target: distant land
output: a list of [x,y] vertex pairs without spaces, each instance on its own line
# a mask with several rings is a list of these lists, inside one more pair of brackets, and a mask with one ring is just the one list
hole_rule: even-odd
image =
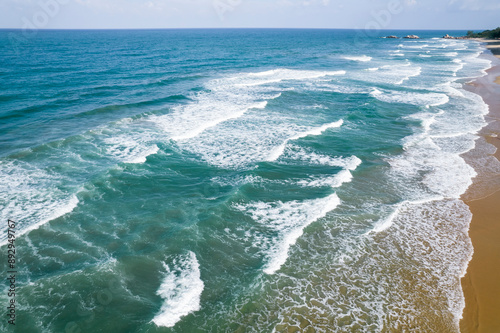
[[495,28],[497,29],[491,30],[486,30],[482,32],[478,33],[474,33],[474,31],[468,31],[467,33],[467,37],[474,38],[479,38],[496,39],[500,39],[500,27]]

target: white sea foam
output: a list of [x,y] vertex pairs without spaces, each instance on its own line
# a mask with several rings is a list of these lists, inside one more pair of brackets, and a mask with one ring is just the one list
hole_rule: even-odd
[[289,253],[290,247],[294,245],[299,237],[301,237],[305,228],[312,223],[325,216],[329,212],[333,210],[340,204],[340,200],[335,193],[325,198],[312,200],[284,202],[279,201],[271,203],[259,202],[246,205],[235,205],[235,208],[249,215],[258,223],[279,234],[271,243],[271,248],[267,251],[268,255],[267,263],[264,268],[265,274],[273,274],[277,272],[286,261]]
[[422,72],[422,67],[412,67],[409,73],[399,81],[394,84],[399,85],[400,85],[411,78],[414,77],[420,76]]
[[342,70],[336,71],[316,71],[302,70],[280,69],[276,69],[263,72],[254,73],[250,73],[239,76],[228,78],[227,82],[232,84],[236,87],[251,87],[265,85],[272,83],[278,83],[284,81],[301,81],[320,78],[330,76],[345,75],[346,71]]
[[271,152],[266,160],[269,161],[276,161],[283,153],[288,142],[291,141],[306,137],[311,135],[316,136],[321,134],[328,129],[333,128],[337,128],[343,125],[343,120],[339,120],[339,121],[323,125],[322,126],[310,129],[286,139],[284,143],[283,143],[277,147]]
[[174,259],[171,265],[164,264],[166,272],[163,280],[156,294],[165,299],[159,312],[152,320],[157,326],[170,327],[174,327],[183,317],[200,309],[200,301],[204,286],[201,276],[197,259],[195,254],[191,251],[186,255]]
[[193,138],[197,136],[209,128],[214,127],[223,122],[234,119],[240,118],[244,113],[250,109],[264,109],[267,105],[268,101],[264,101],[249,106],[240,110],[234,110],[234,112],[223,115],[219,118],[214,119],[208,121],[201,124],[197,127],[183,134],[180,134],[171,138],[176,141],[189,139]]
[[[400,64],[391,79],[391,68],[382,68],[374,74],[364,70],[349,73],[349,77],[367,82],[384,83],[378,89],[380,98],[421,106],[419,113],[409,117],[421,121],[420,125],[411,120],[407,126],[414,126],[415,133],[402,141],[402,152],[388,159],[391,170],[387,177],[391,195],[396,194],[400,203],[389,206],[385,201],[372,203],[382,210],[367,212],[363,203],[361,219],[334,210],[325,228],[313,228],[302,237],[288,263],[281,267],[281,272],[271,268],[271,259],[265,269],[275,273],[259,301],[259,308],[251,316],[267,318],[256,323],[262,331],[268,327],[267,314],[273,311],[280,320],[274,331],[284,331],[298,325],[301,318],[308,317],[314,330],[328,332],[333,327],[341,327],[346,331],[354,331],[360,327],[370,331],[390,330],[399,331],[410,331],[417,327],[424,331],[437,331],[444,326],[457,331],[463,303],[459,277],[463,275],[463,268],[471,249],[466,229],[471,216],[466,205],[456,198],[468,186],[473,173],[458,155],[474,146],[474,132],[482,125],[483,109],[478,101],[469,100],[469,95],[450,81],[452,68],[457,65],[448,60],[434,67],[434,61],[422,62],[422,77],[412,81],[412,93],[406,95],[399,86],[393,91],[385,85],[400,82],[406,69]],[[333,157],[322,155],[294,145],[290,141],[280,162],[295,158],[311,163],[332,164]],[[321,186],[336,185],[338,175],[327,177],[314,177],[298,181],[303,186]],[[361,232],[374,228],[366,236],[357,238],[356,228],[360,219],[366,223]],[[426,41],[433,56],[443,52],[435,49],[442,46]],[[425,313],[425,317],[436,320],[421,321],[414,313]],[[259,207],[266,211],[279,206],[274,203]],[[254,217],[265,225],[266,212]],[[473,73],[466,65],[457,75]],[[413,276],[412,284],[416,288],[408,288],[408,278]],[[415,84],[421,85],[419,92],[415,90]],[[375,201],[384,197],[377,193]],[[378,222],[372,216],[383,217]],[[289,289],[283,294],[283,284]],[[423,51],[407,52],[416,55]],[[453,48],[447,43],[441,47]],[[296,295],[308,295],[305,299]]]
[[[361,81],[372,83],[379,83],[386,84],[401,85],[410,78],[420,76],[422,73],[422,67],[413,65],[409,60],[398,60],[394,59],[390,64],[380,66],[378,70],[373,72],[369,71],[357,72],[352,73],[351,76]],[[401,53],[397,53],[399,56]]]
[[192,96],[193,102],[174,108],[171,113],[161,116],[151,116],[147,119],[154,123],[172,139],[176,141],[177,147],[197,155],[210,164],[228,168],[246,168],[261,161],[277,158],[281,155],[288,141],[311,135],[318,135],[327,128],[339,126],[337,122],[316,128],[313,121],[292,121],[284,114],[274,111],[266,105],[269,101],[280,97],[283,91],[325,84],[335,75],[344,74],[346,71],[312,71],[281,69],[252,73],[244,73],[210,81],[205,84],[208,90]]
[[389,55],[394,56],[404,56],[404,52],[403,54],[401,49],[397,49],[399,50],[396,50],[392,52],[389,53]]
[[[330,83],[322,83],[324,84],[319,84],[312,87],[306,87],[309,89],[313,91],[336,92],[336,93],[347,94],[365,94],[370,92],[369,88],[367,87],[360,87]],[[368,70],[367,70],[369,72],[373,72]]]
[[[341,214],[335,216],[335,228],[318,228],[302,238],[300,250],[294,251],[294,265],[277,272],[266,286],[266,293],[259,300],[260,307],[247,316],[265,316],[273,309],[280,321],[274,327],[274,331],[286,330],[295,326],[305,314],[314,324],[314,330],[321,332],[330,332],[332,327],[342,327],[347,331],[356,331],[360,326],[376,332],[385,328],[395,331],[412,331],[415,327],[431,332],[438,332],[444,325],[458,332],[458,321],[463,305],[459,276],[464,272],[463,265],[472,248],[467,236],[466,227],[471,217],[466,205],[457,200],[445,200],[405,206],[394,222],[389,232],[370,233],[361,238],[336,231],[344,223],[346,230],[353,230],[356,221]],[[256,321],[255,326],[261,331],[268,325],[268,321]],[[414,313],[424,313],[433,320],[421,321]],[[241,306],[237,306],[233,318],[241,318]],[[414,278],[409,289],[408,279],[416,276],[421,278]],[[284,283],[288,292],[282,292]],[[444,296],[436,299],[436,293]],[[306,299],[295,295],[307,295]],[[442,313],[447,313],[446,319]]]
[[135,134],[139,134],[141,133],[133,133],[121,134],[105,138],[104,142],[106,146],[107,153],[122,162],[132,164],[146,163],[146,158],[150,155],[156,154],[159,150],[157,145],[142,141],[145,138],[140,138],[140,136]]
[[421,49],[429,47],[429,44],[417,45],[403,44],[402,47],[408,49]]
[[[49,172],[26,163],[11,161],[13,162],[0,162],[0,200],[3,204],[0,213],[0,217],[5,221],[9,219],[19,222],[19,229],[16,230],[18,236],[29,232],[52,220],[56,219],[73,211],[77,206],[79,201],[75,194],[63,191],[58,187],[66,181],[64,177]],[[6,244],[6,234],[0,236],[0,245]]]
[[332,157],[315,153],[315,152],[307,150],[303,148],[295,146],[290,151],[290,158],[307,162],[313,165],[326,165],[334,167],[341,167],[351,171],[355,170],[362,162],[359,158],[355,156],[347,157]]
[[491,68],[492,64],[491,60],[482,58],[479,58],[479,56],[482,52],[480,51],[472,56],[464,58],[463,61],[467,67],[466,71],[462,69],[460,72],[461,73],[460,77],[465,78],[476,78],[479,76],[484,76],[487,74],[486,71],[487,69]]
[[462,85],[451,80],[450,80],[446,82],[435,86],[434,89],[437,90],[441,91],[447,94],[448,96],[453,97],[465,97],[465,96],[462,91],[461,87]]
[[267,71],[251,73],[243,74],[240,76],[231,77],[230,79],[235,81],[244,80],[255,77],[259,78],[272,77],[277,77],[283,80],[301,80],[320,77],[330,75],[341,75],[345,74],[345,71],[319,71],[299,70],[295,70],[282,68]]
[[257,100],[267,98],[269,100],[280,96],[276,96],[252,95],[252,92],[240,95],[227,91],[222,92],[206,93],[198,95],[195,103],[184,106],[176,107],[171,114],[160,116],[151,116],[149,119],[155,123],[163,130],[168,133],[173,140],[178,141],[190,139],[198,136],[208,129],[215,127],[221,123],[239,118],[252,109],[262,109],[266,107],[268,100]]
[[459,198],[472,183],[472,179],[476,174],[473,168],[466,164],[464,160],[457,154],[443,150],[428,136],[423,135],[417,135],[408,139],[405,145],[405,151],[402,155],[389,160],[389,162],[395,174],[406,179],[412,179],[416,182],[423,184],[428,191],[446,198]]
[[189,140],[178,142],[181,148],[196,154],[209,164],[227,168],[250,168],[257,163],[266,160],[272,150],[281,144],[287,138],[301,132],[302,127],[293,123],[287,123],[271,113],[255,112],[233,122],[221,124],[217,127],[206,131],[194,140]]
[[476,143],[477,135],[470,133],[465,134],[449,135],[445,136],[439,135],[432,135],[430,136],[435,144],[439,147],[440,150],[451,153],[460,155],[465,153],[476,147]]
[[[316,71],[280,69],[254,73],[245,73],[213,80],[206,83],[207,91],[192,96],[193,102],[173,109],[171,113],[161,116],[152,116],[148,119],[157,124],[174,141],[185,141],[198,137],[208,130],[219,126],[224,123],[241,118],[250,110],[265,109],[269,101],[280,97],[283,91],[292,88],[294,81],[312,81],[345,74],[345,71]],[[291,87],[276,87],[275,84],[285,81]]]
[[[466,205],[458,200],[442,200],[438,197],[419,202],[405,203],[398,206],[397,217],[392,215],[393,219],[390,231],[383,236],[374,232],[370,236],[378,237],[385,242],[392,242],[388,240],[398,238],[399,244],[409,244],[400,254],[406,257],[418,260],[420,269],[425,266],[434,280],[439,282],[431,285],[421,284],[425,289],[434,292],[438,290],[447,295],[447,300],[440,305],[453,315],[450,324],[458,333],[459,324],[464,306],[463,294],[461,288],[460,279],[464,274],[466,266],[472,252],[472,246],[467,236],[467,228],[471,215]],[[399,316],[400,326],[408,321]],[[425,223],[414,223],[414,221],[425,221]]]
[[422,205],[422,204],[434,201],[439,201],[445,198],[441,196],[434,196],[436,197],[425,198],[427,199],[409,201],[409,200],[404,201],[396,205],[391,213],[387,217],[380,220],[376,223],[372,230],[365,234],[366,235],[370,233],[378,233],[386,230],[390,228],[393,224],[395,219],[401,212],[403,210],[409,206],[414,205]]
[[143,152],[143,153],[136,156],[132,159],[125,162],[127,163],[138,164],[145,163],[147,159],[148,156],[157,154],[159,150],[158,146],[157,145],[153,145],[153,146]]
[[372,57],[365,55],[361,55],[363,56],[344,56],[343,58],[347,60],[362,62],[368,62],[372,60]]
[[456,76],[458,71],[464,68],[464,64],[462,60],[460,59],[454,59],[452,62],[457,65],[453,67],[455,68],[452,68],[453,74],[453,76]]
[[451,100],[447,97],[448,107],[436,113],[419,113],[411,116],[411,118],[422,120],[422,130],[417,130],[415,134],[404,139],[404,153],[399,156],[389,159],[394,174],[407,180],[412,179],[425,187],[420,190],[419,196],[437,195],[449,199],[459,198],[472,183],[472,179],[477,175],[474,169],[466,163],[460,155],[472,149],[476,138],[476,132],[485,125],[484,116],[488,109],[480,97],[463,89],[445,84],[444,89],[455,91]]
[[[409,199],[396,206],[391,214],[386,218],[378,222],[375,226],[374,231],[379,232],[390,227],[403,208],[425,202],[446,199],[458,199],[472,183],[472,179],[477,175],[474,169],[466,163],[460,155],[472,149],[476,138],[475,133],[485,125],[483,116],[487,112],[487,108],[479,96],[466,91],[458,84],[448,81],[447,83],[438,85],[439,89],[448,95],[434,93],[419,95],[412,94],[406,98],[411,104],[420,105],[448,105],[444,109],[434,113],[418,113],[408,117],[420,120],[422,125],[422,130],[417,130],[415,134],[404,139],[404,153],[389,160],[393,174],[403,182],[423,184],[423,187],[409,189]],[[402,96],[394,98],[393,93],[388,94],[378,90],[373,92],[372,96],[385,101],[395,100],[399,101]],[[464,63],[459,59],[452,61],[460,66],[455,71],[463,68]]]
[[425,112],[413,114],[405,118],[412,119],[413,119],[421,121],[422,126],[424,130],[424,135],[428,136],[431,130],[431,126],[436,122],[436,116],[442,115],[446,111],[440,110],[438,112],[434,113],[425,113]]
[[388,103],[400,103],[421,106],[437,106],[445,104],[449,102],[449,98],[446,94],[440,93],[421,93],[398,91],[391,91],[374,88],[370,95],[381,101]]
[[433,131],[430,135],[442,137],[460,135],[468,133],[475,133],[487,124],[484,119],[484,115],[488,113],[489,108],[483,101],[481,97],[465,90],[460,90],[465,98],[460,98],[457,102],[453,103],[453,108],[448,108],[445,113],[436,116],[436,124],[433,125]]
[[125,118],[99,127],[90,131],[85,135],[85,139],[94,143],[96,148],[102,153],[105,152],[104,157],[110,156],[116,161],[131,164],[141,164],[146,162],[148,156],[157,154],[159,150],[157,143],[163,139],[156,127],[150,122],[142,118],[135,119],[129,118]]
[[337,188],[341,186],[345,183],[351,182],[353,177],[351,172],[348,170],[342,170],[337,174],[333,176],[323,177],[313,177],[309,179],[305,180],[299,180],[298,184],[305,187],[326,187]]
[[48,222],[49,222],[65,215],[72,212],[78,205],[79,201],[76,195],[72,195],[68,198],[58,203],[58,206],[54,208],[54,210],[45,218],[37,223],[31,225],[22,231],[19,235],[21,235],[29,232],[40,227]]

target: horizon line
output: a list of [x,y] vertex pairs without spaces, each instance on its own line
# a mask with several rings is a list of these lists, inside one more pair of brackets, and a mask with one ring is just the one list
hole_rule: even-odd
[[[49,31],[62,31],[67,30],[84,31],[93,30],[97,31],[108,30],[159,30],[249,30],[253,29],[268,30],[369,30],[371,29],[353,28],[329,28],[307,27],[167,27],[165,28],[43,28],[37,29],[15,28],[0,28],[0,30],[26,30]],[[447,29],[409,28],[396,28],[392,29],[376,29],[376,31],[452,31],[466,31],[470,30],[475,31],[491,30],[489,29]]]

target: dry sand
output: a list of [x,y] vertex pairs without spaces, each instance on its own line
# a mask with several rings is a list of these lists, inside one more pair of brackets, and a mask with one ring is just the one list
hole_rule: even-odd
[[[468,267],[466,276],[461,281],[465,296],[466,305],[460,327],[462,333],[500,333],[500,187],[495,184],[500,184],[500,174],[490,174],[487,183],[493,186],[480,186],[481,170],[475,170],[480,173],[469,191],[476,190],[474,195],[464,195],[464,199],[469,206],[473,215],[469,232],[474,248],[474,254]],[[489,125],[482,130],[481,134],[487,142],[496,146],[497,150],[494,156],[500,160],[500,86],[494,83],[500,83],[500,61],[496,61],[497,65],[488,71],[488,75],[475,81],[467,89],[481,95],[490,108],[490,112],[487,118]],[[496,40],[487,46],[500,59],[500,41]],[[483,195],[478,195],[478,188],[483,189]]]

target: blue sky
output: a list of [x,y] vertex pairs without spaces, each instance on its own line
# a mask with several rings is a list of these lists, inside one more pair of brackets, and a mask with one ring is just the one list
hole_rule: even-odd
[[50,29],[55,28],[218,28],[230,27],[309,28],[398,29],[440,29],[479,30],[495,28],[500,25],[500,0],[0,0],[0,28]]

